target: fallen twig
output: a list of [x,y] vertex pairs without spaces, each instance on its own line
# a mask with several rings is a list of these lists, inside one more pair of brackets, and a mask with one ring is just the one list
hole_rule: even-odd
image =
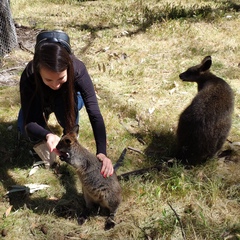
[[19,47],[23,50],[29,52],[30,54],[34,54],[34,52],[25,47],[22,43],[23,42],[19,42]]
[[186,240],[186,238],[185,234],[181,220],[179,216],[172,206],[168,201],[167,203],[174,213],[180,225],[181,230],[183,239]]
[[142,175],[143,174],[149,172],[153,170],[157,170],[158,171],[162,170],[163,166],[163,164],[159,164],[161,165],[157,165],[152,167],[144,168],[132,171],[125,173],[122,174],[118,176],[118,179],[129,179],[130,176]]
[[145,155],[142,151],[135,148],[129,146],[128,149],[134,151],[143,155]]
[[23,67],[25,66],[17,66],[19,67],[14,67],[10,68],[0,71],[0,74],[6,73],[7,72],[16,70],[21,69],[25,68]]

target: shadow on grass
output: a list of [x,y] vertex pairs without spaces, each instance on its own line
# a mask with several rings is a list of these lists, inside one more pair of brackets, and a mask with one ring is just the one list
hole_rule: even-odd
[[174,133],[170,131],[169,131],[164,130],[160,132],[156,131],[151,132],[148,137],[150,140],[145,150],[146,155],[154,159],[158,162],[162,161],[163,160],[167,160],[171,158],[174,158],[176,150],[176,137]]
[[[85,203],[83,195],[77,188],[76,181],[80,181],[76,176],[75,170],[70,166],[65,163],[59,165],[55,168],[45,171],[52,171],[55,173],[55,177],[58,178],[60,185],[64,187],[65,192],[60,199],[41,197],[35,197],[34,194],[30,194],[25,191],[9,193],[8,195],[3,195],[9,190],[11,190],[13,185],[23,185],[17,181],[18,178],[17,173],[18,169],[29,171],[32,167],[33,163],[40,160],[31,155],[29,151],[32,150],[33,144],[24,139],[18,140],[17,127],[16,122],[0,122],[0,131],[1,135],[0,142],[0,180],[3,187],[3,192],[0,193],[0,208],[2,202],[8,201],[14,211],[27,206],[32,212],[40,215],[48,213],[54,214],[55,216],[67,219],[76,219],[85,208]],[[96,211],[92,211],[89,216],[96,215]],[[105,216],[106,213],[101,211],[99,214]],[[27,181],[27,174],[26,176],[26,183]]]
[[[141,176],[141,179],[144,183],[144,180],[151,178],[151,173],[150,175],[147,173],[160,172],[165,171],[170,168],[171,168],[177,164],[175,157],[174,159],[176,149],[175,136],[172,132],[168,131],[160,131],[162,132],[154,131],[146,133],[140,131],[136,134],[130,134],[134,137],[141,142],[147,142],[146,147],[143,152],[147,165],[145,164],[141,167],[131,171],[120,174],[118,174],[118,179],[123,180],[129,180],[130,177],[135,176]],[[127,148],[130,150],[137,151],[139,150],[129,147]],[[145,179],[145,174],[147,176]]]
[[[67,164],[63,164],[59,166],[56,176],[59,180],[60,184],[64,187],[66,191],[61,197],[61,199],[53,200],[42,197],[39,198],[24,191],[11,193],[5,196],[3,191],[0,195],[0,205],[7,200],[14,210],[27,206],[30,209],[35,213],[40,214],[48,213],[49,212],[54,214],[59,217],[70,218],[74,218],[78,212],[81,212],[84,205],[83,195],[76,189],[76,180],[75,175]],[[0,180],[5,194],[14,185],[21,185],[14,176],[19,169],[28,170],[32,167],[33,163],[40,160],[30,155],[30,151],[34,145],[23,139],[18,140],[16,122],[0,122],[0,131],[1,135],[0,142]]]
[[[10,122],[6,123],[1,120],[0,127],[0,131],[1,135],[0,142],[0,175],[2,179],[6,179],[6,176],[9,176],[8,171],[8,169],[20,168],[25,169],[29,167],[30,161],[29,157],[30,155],[28,151],[29,151],[29,149],[25,142],[19,143],[18,140],[17,130],[16,122]],[[13,184],[16,182],[10,180],[6,180],[1,182],[4,184]]]

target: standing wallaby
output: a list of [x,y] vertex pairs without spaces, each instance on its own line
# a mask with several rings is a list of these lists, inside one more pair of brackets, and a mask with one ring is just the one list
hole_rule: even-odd
[[84,197],[86,204],[86,209],[82,215],[78,220],[79,224],[83,224],[87,218],[89,214],[90,210],[94,205],[98,205],[103,208],[109,210],[109,215],[106,221],[105,226],[105,230],[115,227],[114,217],[117,210],[122,200],[121,188],[119,183],[115,172],[109,178],[104,178],[100,172],[101,170],[102,164],[94,154],[92,154],[78,142],[77,138],[79,126],[75,126],[73,130],[67,134],[62,137],[56,147],[60,153],[60,159],[68,163],[73,166],[76,170],[78,174],[80,180],[82,184],[82,189]]
[[202,60],[201,64],[191,67],[186,71],[180,74],[179,76],[181,80],[191,82],[196,82],[198,86],[198,92],[190,104],[181,114],[179,120],[177,131],[178,150],[177,155],[177,159],[180,159],[184,164],[196,165],[204,162],[209,158],[213,157],[222,147],[229,133],[231,126],[231,121],[234,105],[234,97],[233,92],[229,85],[222,79],[216,76],[209,71],[212,64],[211,56],[207,56]]

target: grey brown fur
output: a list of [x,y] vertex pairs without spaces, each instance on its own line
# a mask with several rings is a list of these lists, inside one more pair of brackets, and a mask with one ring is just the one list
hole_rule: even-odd
[[87,218],[89,213],[89,210],[96,204],[105,209],[109,210],[109,215],[106,221],[105,225],[105,229],[107,230],[115,226],[114,217],[117,210],[122,200],[121,188],[119,183],[115,171],[112,177],[104,178],[101,172],[102,163],[98,160],[96,156],[88,151],[87,149],[80,145],[77,139],[78,130],[78,126],[76,126],[73,131],[63,136],[56,147],[61,153],[60,159],[65,161],[71,165],[76,169],[77,173],[82,184],[82,189],[87,209],[82,215],[79,219],[79,224],[83,224]]
[[212,63],[211,56],[207,56],[202,60],[201,64],[192,67],[179,75],[181,80],[191,82],[196,82],[198,86],[198,92],[190,104],[181,114],[179,120],[177,131],[178,150],[177,159],[180,159],[184,163],[192,165],[196,165],[204,162],[209,158],[214,157],[223,145],[229,133],[231,126],[233,109],[234,107],[234,95],[232,90],[228,84],[222,79],[216,76],[209,71]]

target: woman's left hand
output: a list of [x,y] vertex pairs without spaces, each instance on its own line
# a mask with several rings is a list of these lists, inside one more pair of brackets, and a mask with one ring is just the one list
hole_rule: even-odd
[[97,153],[97,158],[103,163],[102,166],[101,173],[105,178],[111,176],[112,176],[112,175],[114,171],[113,166],[111,161],[105,154],[99,153],[98,155]]

